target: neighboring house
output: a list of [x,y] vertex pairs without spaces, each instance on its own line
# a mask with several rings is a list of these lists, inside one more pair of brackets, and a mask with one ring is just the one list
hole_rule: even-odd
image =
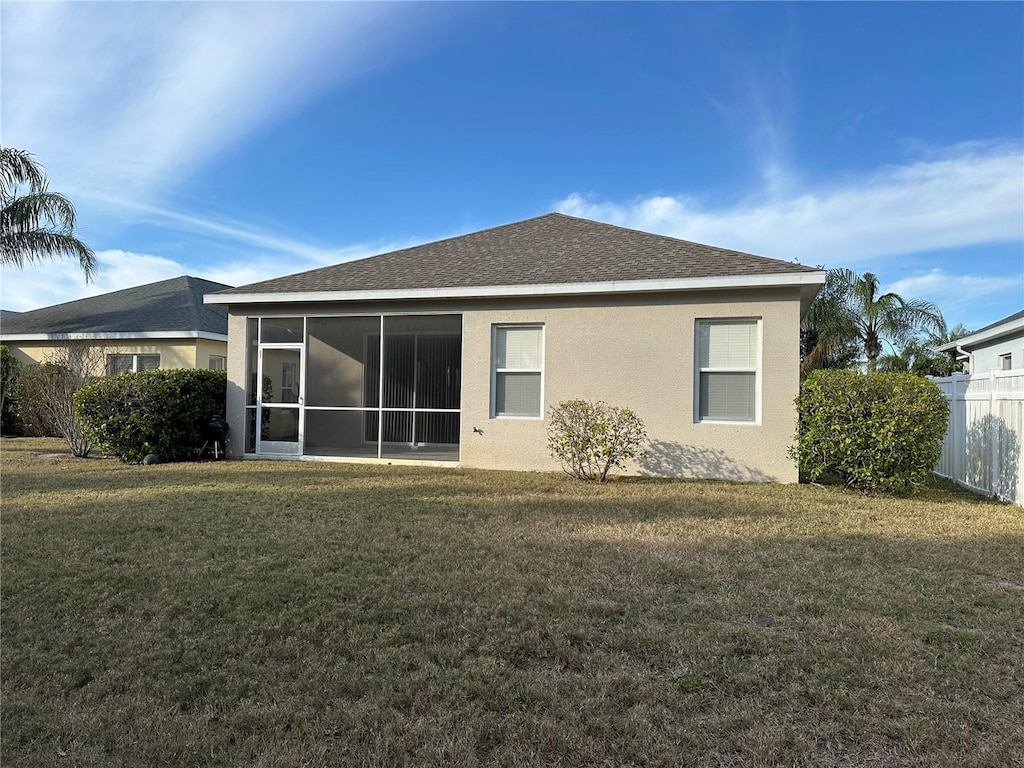
[[391,462],[455,462],[467,467],[549,471],[559,467],[546,448],[547,415],[551,406],[570,398],[598,399],[635,410],[644,421],[651,441],[648,457],[633,470],[644,474],[796,482],[798,473],[786,452],[796,429],[800,319],[826,278],[824,272],[794,264],[557,214],[551,214],[496,228],[229,290],[205,298],[229,309],[228,411],[234,455]]
[[995,370],[1010,370],[1024,368],[1024,309],[957,340],[937,347],[936,351],[956,354],[958,360],[966,360],[968,365],[966,372],[971,374],[984,373]]
[[0,339],[24,365],[46,361],[59,348],[71,346],[83,351],[95,366],[97,375],[163,368],[225,368],[227,342],[227,314],[224,308],[203,304],[204,295],[230,286],[189,276],[184,276],[7,316],[0,319]]

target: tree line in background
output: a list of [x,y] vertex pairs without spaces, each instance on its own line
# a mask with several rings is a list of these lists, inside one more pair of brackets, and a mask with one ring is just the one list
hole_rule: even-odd
[[961,323],[949,330],[938,307],[923,299],[905,298],[893,292],[880,294],[880,281],[872,272],[858,274],[848,269],[839,268],[828,271],[825,284],[810,308],[801,326],[801,376],[805,377],[814,370],[858,368],[863,363],[867,372],[904,372],[935,376],[948,376],[960,369],[953,355],[936,352],[934,348],[967,335],[967,330]]

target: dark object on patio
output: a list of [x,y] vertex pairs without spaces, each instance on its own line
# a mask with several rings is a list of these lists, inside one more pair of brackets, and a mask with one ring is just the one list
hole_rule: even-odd
[[160,463],[160,457],[156,454],[151,453],[145,456],[142,463],[145,465],[154,465]]
[[201,459],[208,454],[212,454],[213,459],[217,460],[222,459],[226,452],[226,436],[229,430],[229,426],[220,415],[215,415],[207,427],[206,434],[206,441],[198,453],[197,460]]

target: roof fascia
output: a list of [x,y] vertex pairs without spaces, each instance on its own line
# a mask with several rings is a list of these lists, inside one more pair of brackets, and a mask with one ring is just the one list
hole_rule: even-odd
[[423,299],[488,298],[530,296],[668,292],[770,287],[819,286],[825,283],[825,271],[808,272],[718,277],[574,283],[455,287],[415,289],[337,291],[274,292],[225,295],[211,294],[204,295],[204,303],[220,305],[274,303],[311,303],[345,301],[381,301]]
[[972,346],[996,339],[1019,330],[1024,330],[1024,318],[1018,318],[1003,324],[999,325],[984,331],[968,335],[949,343],[936,347],[936,351],[952,351],[958,346]]
[[202,331],[153,331],[149,332],[105,332],[91,333],[87,332],[18,334],[0,334],[0,339],[6,342],[48,341],[131,340],[197,339],[227,342],[228,338],[226,334],[219,334]]

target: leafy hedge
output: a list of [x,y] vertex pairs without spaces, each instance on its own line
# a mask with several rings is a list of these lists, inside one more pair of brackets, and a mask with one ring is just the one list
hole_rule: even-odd
[[82,388],[75,396],[75,405],[82,424],[97,443],[114,456],[128,463],[140,463],[147,454],[157,454],[162,461],[180,461],[192,458],[206,439],[206,430],[213,416],[224,414],[226,394],[226,372],[200,369],[172,369],[123,374],[98,380]]
[[811,482],[831,474],[851,487],[874,492],[898,492],[912,490],[922,485],[938,461],[947,425],[949,404],[934,382],[912,374],[883,373],[867,374],[843,370],[820,370],[812,373],[803,381],[796,403],[799,413],[798,435],[789,455],[797,460],[802,475]]

